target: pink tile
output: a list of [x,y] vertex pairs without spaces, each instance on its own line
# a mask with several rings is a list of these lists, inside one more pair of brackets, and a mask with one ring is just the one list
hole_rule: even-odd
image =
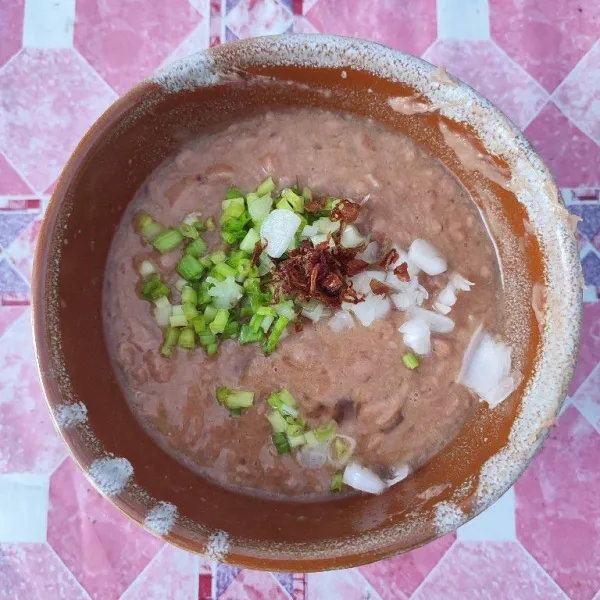
[[578,407],[580,411],[595,428],[600,434],[600,363],[580,387],[572,400],[574,404]]
[[0,153],[0,195],[26,195],[31,194],[31,190],[21,177],[8,162],[6,158]]
[[37,219],[32,222],[10,246],[5,253],[22,274],[29,280],[31,279],[33,264],[33,257],[38,236],[41,225],[41,220]]
[[436,569],[410,600],[551,600],[564,600],[564,596],[555,584],[517,542],[457,542],[450,550]]
[[493,37],[505,51],[539,81],[549,91],[553,91],[598,39],[600,15],[600,3],[576,0],[490,0],[491,31]]
[[436,14],[436,0],[422,0],[418,2],[397,2],[397,0],[380,0],[376,2],[366,2],[362,0],[348,0],[342,3],[335,0],[318,0],[306,14],[307,18],[313,23],[320,32],[363,38],[377,42],[420,56],[435,39],[437,35]]
[[255,36],[279,34],[287,31],[291,25],[293,20],[292,15],[284,6],[275,0],[243,0],[226,16],[226,24],[238,38],[243,38]]
[[0,341],[0,449],[0,473],[21,472],[50,473],[67,453],[64,445],[54,428],[40,388],[35,362],[30,321],[30,310],[25,310],[4,332]]
[[135,0],[78,0],[75,30],[75,46],[89,62],[115,90],[122,94],[135,84],[152,73],[201,21],[202,17],[187,0],[146,0],[142,2]]
[[[306,600],[361,600],[370,599],[375,600],[377,597],[369,584],[361,575],[356,568],[348,570],[332,571],[321,573],[307,573],[306,596]],[[398,596],[396,600],[403,600],[405,596]]]
[[152,536],[128,518],[100,495],[91,485],[71,459],[66,459],[51,477],[50,490],[50,506],[48,518],[48,541],[75,576],[94,600],[112,600],[120,595],[134,580],[163,546],[163,542]]
[[166,544],[165,546],[137,579],[122,596],[121,600],[186,600],[191,600],[197,594],[198,582],[197,564],[198,558],[192,554]]
[[25,0],[3,0],[0,4],[0,67],[21,48],[23,31],[23,21]]
[[549,102],[529,126],[525,129],[525,133],[541,154],[553,173],[560,187],[594,186],[600,183],[600,172],[597,166],[600,162],[600,148],[588,137],[567,119],[554,103]]
[[210,0],[210,13],[209,42],[210,47],[213,47],[221,43],[222,16],[221,7],[221,0]]
[[[492,41],[470,41],[438,40],[422,57],[437,65],[441,65],[483,94],[504,112],[519,127],[525,127],[537,115],[546,102],[548,95],[542,87],[529,75],[511,61]],[[485,63],[485,69],[480,68]]]
[[318,31],[314,25],[305,17],[295,17],[293,24],[293,33],[302,33],[309,34],[318,33]]
[[578,360],[575,372],[569,391],[569,395],[573,396],[589,375],[600,361],[600,303],[585,303],[583,309],[582,336]]
[[403,597],[404,593],[408,598],[419,586],[452,545],[457,535],[451,534],[408,553],[359,568],[359,570],[377,591],[383,600],[393,600]]
[[566,115],[570,118],[585,132],[600,145],[600,43],[597,43],[562,83],[555,93],[554,100],[562,108]]
[[49,547],[45,544],[0,544],[0,600],[86,600],[87,596],[81,589],[73,576]]
[[247,570],[242,570],[219,597],[219,600],[289,600],[289,596],[283,589],[271,573]]
[[10,328],[17,319],[27,310],[27,306],[6,306],[0,305],[0,339],[6,330]]
[[38,191],[43,191],[56,179],[69,155],[79,140],[93,122],[116,97],[77,53],[70,49],[41,49],[26,48],[0,72],[0,119],[6,119],[6,125],[0,133],[0,148]]
[[167,64],[175,60],[189,56],[189,55],[203,50],[209,47],[209,33],[207,28],[204,24],[200,24],[169,56],[163,64]]
[[600,435],[573,406],[564,413],[546,443],[543,450],[516,484],[516,508],[518,537],[524,546],[557,583],[564,589],[572,600],[591,600],[600,587],[600,528],[600,503],[597,498],[600,487],[600,472],[598,468],[598,458],[600,454]]

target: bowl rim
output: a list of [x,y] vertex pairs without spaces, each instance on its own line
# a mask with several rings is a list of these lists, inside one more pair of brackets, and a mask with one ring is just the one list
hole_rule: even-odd
[[[548,313],[542,334],[540,355],[530,382],[523,396],[523,407],[513,426],[507,447],[489,458],[481,472],[482,476],[472,509],[468,514],[457,505],[446,503],[440,509],[436,536],[406,550],[415,548],[454,530],[490,506],[518,479],[540,448],[553,424],[548,422],[558,416],[575,367],[581,327],[583,279],[579,255],[559,189],[547,167],[527,139],[506,116],[482,95],[455,77],[461,94],[483,110],[486,119],[501,129],[500,135],[478,122],[475,127],[490,152],[501,156],[508,145],[517,166],[525,172],[528,165],[537,177],[538,189],[528,189],[526,207],[534,222],[543,228],[536,231],[546,266]],[[70,182],[98,137],[103,138],[107,126],[118,121],[128,110],[139,104],[144,91],[157,85],[171,93],[215,83],[224,64],[233,64],[242,57],[275,65],[326,66],[364,69],[379,77],[407,82],[435,102],[441,89],[425,91],[427,81],[436,68],[425,60],[372,42],[338,36],[311,34],[291,34],[240,40],[194,54],[168,65],[138,84],[109,106],[80,141],[63,169],[47,207],[36,247],[31,288],[35,357],[44,396],[56,428],[65,442],[73,459],[93,485],[98,488],[64,428],[59,425],[53,408],[62,399],[46,375],[50,368],[47,349],[48,343],[45,295],[47,286],[46,267],[51,251],[50,245]],[[344,567],[356,566],[396,554],[399,550],[381,542],[360,554],[342,555]],[[232,554],[218,557],[230,564],[277,571],[279,561]],[[144,527],[144,515],[98,490],[119,510]],[[477,115],[465,114],[465,107],[440,108],[455,119],[466,119],[469,124]],[[321,557],[318,570],[340,567],[340,554],[331,558]],[[168,533],[158,537],[182,548],[206,555],[181,543]],[[296,558],[297,568],[302,569],[307,560]],[[541,208],[536,198],[539,194],[544,197]],[[536,398],[545,398],[543,406]]]

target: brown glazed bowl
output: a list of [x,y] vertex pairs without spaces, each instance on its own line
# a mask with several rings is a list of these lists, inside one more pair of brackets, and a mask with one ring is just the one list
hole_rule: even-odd
[[[229,44],[178,61],[137,86],[108,109],[79,144],[60,178],[46,215],[37,251],[34,278],[34,328],[40,374],[54,420],[77,462],[100,491],[133,520],[177,546],[245,568],[291,571],[311,571],[350,567],[413,549],[451,531],[490,505],[517,479],[539,449],[562,404],[576,359],[581,316],[582,276],[572,225],[550,172],[522,134],[497,109],[473,90],[427,62],[369,42],[345,38],[295,35],[246,40]],[[202,132],[206,127],[270,107],[323,107],[372,117],[413,138],[451,169],[471,193],[496,240],[501,263],[506,303],[503,337],[513,343],[524,378],[518,390],[493,411],[482,403],[454,441],[422,468],[380,496],[359,495],[326,502],[298,503],[261,499],[227,491],[198,476],[160,449],[138,424],[127,405],[109,361],[102,325],[102,283],[109,245],[124,210],[148,175],[187,139]],[[541,310],[532,310],[532,296],[546,301]]]

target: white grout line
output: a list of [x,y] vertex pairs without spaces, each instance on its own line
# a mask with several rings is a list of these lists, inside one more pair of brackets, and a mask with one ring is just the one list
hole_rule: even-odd
[[119,98],[119,93],[111,87],[111,86],[84,56],[74,47],[72,49],[76,57],[76,59],[81,61],[86,67],[90,69],[93,74],[101,83],[112,95],[111,103],[107,105],[103,112],[108,109],[108,108],[113,102]]
[[457,544],[457,540],[455,540],[438,562],[429,572],[425,577],[421,583],[410,596],[411,599],[416,598],[421,589],[428,581],[431,576],[439,569],[443,562],[447,560],[448,555],[453,552],[454,548]]
[[227,43],[226,42],[226,22],[225,24],[226,18],[226,0],[221,0],[221,44]]
[[[43,189],[42,191],[37,190],[31,183],[28,179],[21,171],[6,153],[2,152],[2,155],[8,163],[13,169],[30,188],[32,191],[32,195],[36,196],[36,197],[43,193]],[[27,197],[31,199],[31,195]]]
[[75,583],[81,592],[87,599],[92,600],[91,596],[89,594],[85,589],[81,583],[75,576],[60,556],[48,541],[45,545],[50,549],[50,551],[56,558],[64,567],[70,577]]
[[120,600],[126,600],[130,593],[135,593],[135,587],[139,586],[143,576],[153,567],[153,563],[158,560],[158,559],[168,546],[169,544],[165,543],[158,551],[155,555],[142,570],[130,583],[126,589],[125,589],[120,597]]
[[[273,579],[279,587],[285,593],[286,597],[290,599],[290,600],[294,600],[287,590],[275,576],[273,572],[268,573],[271,575]],[[292,592],[293,590],[293,579],[292,581]]]
[[6,69],[9,64],[15,60],[17,56],[21,54],[23,47],[21,46],[17,52],[7,60],[4,64],[0,66],[0,72],[1,74],[4,69]]
[[[363,579],[366,584],[368,588],[369,595],[367,600],[382,600],[381,596],[364,575],[360,572],[357,567],[353,569],[357,575]],[[403,600],[407,596],[403,593],[404,598],[398,600]]]

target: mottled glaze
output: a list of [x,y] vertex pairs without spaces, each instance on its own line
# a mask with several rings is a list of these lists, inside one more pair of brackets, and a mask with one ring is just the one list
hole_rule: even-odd
[[[546,167],[521,134],[497,109],[467,86],[443,83],[430,63],[363,41],[321,36],[285,36],[239,42],[183,60],[159,72],[151,82],[143,83],[112,106],[79,145],[56,188],[41,235],[34,278],[36,344],[44,388],[51,405],[81,400],[88,408],[89,423],[61,432],[84,470],[93,461],[124,449],[134,468],[132,482],[112,502],[140,523],[160,500],[174,503],[180,515],[166,539],[187,549],[210,554],[227,562],[258,568],[313,570],[352,566],[411,549],[455,528],[491,504],[518,477],[539,448],[562,403],[574,366],[579,336],[582,281],[577,248],[560,195]],[[519,254],[515,248],[501,248],[510,276],[506,283],[518,318],[510,335],[518,336],[518,327],[533,324],[524,290],[541,277],[548,290],[545,323],[532,352],[524,358],[526,382],[501,412],[494,415],[481,411],[476,417],[490,437],[496,429],[502,432],[495,440],[479,440],[470,426],[437,460],[383,497],[353,499],[291,511],[283,502],[270,507],[270,513],[297,523],[284,536],[245,499],[227,497],[227,505],[217,502],[224,494],[201,483],[195,498],[175,492],[181,482],[192,485],[191,476],[171,466],[138,431],[132,436],[118,398],[109,405],[124,422],[117,427],[108,422],[95,398],[114,383],[109,375],[104,382],[83,381],[80,351],[105,353],[100,344],[88,346],[73,342],[75,318],[62,320],[58,291],[67,272],[76,268],[72,247],[77,244],[72,218],[82,227],[110,217],[88,208],[88,217],[81,217],[82,201],[93,171],[96,181],[107,176],[100,164],[87,164],[92,152],[114,136],[125,136],[122,151],[138,161],[132,171],[148,169],[154,158],[134,155],[135,141],[127,138],[127,130],[136,130],[158,103],[184,102],[196,96],[217,110],[211,86],[221,82],[233,86],[231,79],[219,77],[234,68],[268,77],[291,77],[305,85],[295,102],[308,102],[326,88],[318,101],[337,103],[343,108],[368,107],[380,118],[394,121],[377,103],[378,97],[419,93],[433,104],[435,114],[396,119],[419,139],[424,130],[433,131],[441,119],[463,132],[472,131],[484,151],[510,169],[511,179],[503,191],[464,173],[450,151],[437,141],[438,154],[487,208],[499,210],[510,204],[510,218],[499,218],[509,241],[523,234],[523,218],[532,232],[529,270],[508,260]],[[442,465],[476,464],[472,471],[449,477],[439,475]],[[143,466],[142,454],[160,466],[173,468],[160,481]],[[257,519],[241,523],[230,516],[246,509]],[[436,496],[423,495],[436,484],[451,484]],[[338,99],[336,77],[347,87],[344,101]],[[74,298],[73,292],[61,287],[60,293]],[[122,183],[125,192],[131,184],[125,178]],[[249,94],[248,107],[258,102]],[[115,199],[114,211],[124,210]],[[498,417],[503,426],[493,426]]]

